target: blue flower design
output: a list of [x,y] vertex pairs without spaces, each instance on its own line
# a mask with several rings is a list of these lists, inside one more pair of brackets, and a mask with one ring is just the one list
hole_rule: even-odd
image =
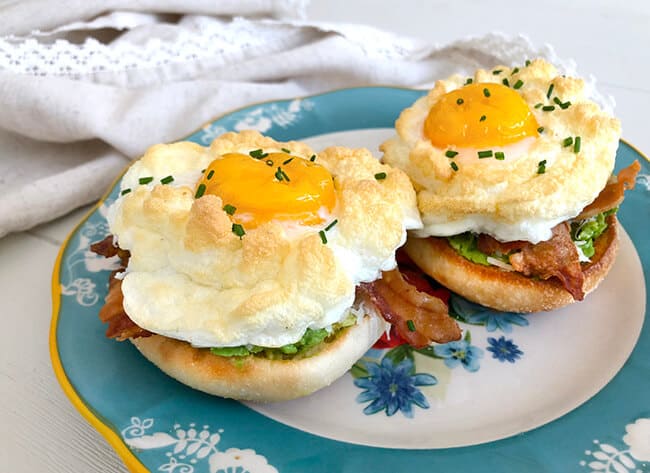
[[445,365],[449,368],[454,368],[461,365],[469,372],[476,372],[480,367],[480,360],[483,356],[483,350],[475,346],[471,345],[469,341],[464,339],[464,340],[448,342],[449,343],[434,346],[433,350],[436,356],[444,359]]
[[491,337],[487,338],[490,346],[486,349],[491,352],[493,357],[501,362],[507,361],[513,363],[523,355],[523,353],[516,344],[514,344],[512,340],[508,340],[502,336],[498,339]]
[[498,329],[505,333],[512,333],[512,325],[525,326],[529,324],[528,320],[521,314],[510,312],[499,312],[471,302],[457,295],[452,293],[450,297],[450,306],[453,313],[468,323],[479,325],[485,325],[488,332],[492,332]]
[[364,414],[369,415],[385,410],[387,416],[392,416],[399,410],[408,418],[413,418],[413,404],[425,409],[430,407],[427,399],[417,387],[422,386],[429,386],[437,384],[437,380],[434,376],[423,373],[414,374],[414,362],[408,357],[395,365],[392,359],[385,357],[379,363],[365,362],[365,366],[370,376],[359,378],[354,380],[355,385],[365,390],[356,397],[358,403],[373,401],[363,409]]

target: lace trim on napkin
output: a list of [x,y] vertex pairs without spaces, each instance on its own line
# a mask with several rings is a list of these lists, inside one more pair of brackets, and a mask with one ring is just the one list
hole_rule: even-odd
[[[107,45],[90,37],[79,45],[60,38],[52,42],[39,39],[39,31],[27,38],[15,37],[0,38],[0,68],[11,72],[35,75],[84,75],[106,70],[123,70],[158,67],[173,62],[186,62],[229,55],[270,44],[293,43],[292,39],[302,39],[309,30],[321,34],[333,33],[344,37],[371,57],[404,60],[421,60],[434,53],[459,51],[484,57],[489,55],[502,63],[518,63],[527,58],[541,56],[557,64],[561,63],[549,45],[537,50],[525,37],[507,37],[501,34],[492,34],[484,37],[464,39],[442,48],[420,40],[396,35],[363,25],[275,21],[271,20],[254,21],[238,18],[228,22],[208,17],[188,16],[177,25],[154,25],[145,41],[131,42],[127,36]],[[136,29],[140,26],[151,27],[154,19],[145,14],[132,19],[133,14],[111,14],[88,23],[79,24],[76,29],[106,27],[111,25],[123,29]],[[69,26],[55,31],[70,30]]]
[[75,44],[61,38],[51,43],[39,41],[35,38],[0,38],[0,70],[6,70],[13,73],[43,76],[61,76],[78,77],[96,73],[155,68],[175,63],[181,63],[218,58],[235,58],[249,51],[275,44],[299,44],[304,38],[303,32],[299,29],[269,22],[267,25],[242,19],[236,19],[228,23],[213,19],[194,17],[190,25],[186,24],[174,28],[174,38],[168,39],[160,36],[169,36],[169,31],[157,31],[159,37],[151,37],[142,44],[135,44],[121,39],[108,45],[90,37],[80,44]]
[[[301,46],[329,34],[340,35],[370,58],[391,61],[420,61],[439,58],[448,62],[458,62],[458,73],[471,73],[475,68],[487,63],[517,65],[529,58],[541,57],[556,65],[561,74],[576,74],[575,61],[559,59],[549,44],[536,49],[525,36],[509,36],[499,33],[459,40],[443,47],[415,39],[396,35],[363,25],[319,23],[299,21],[253,20],[238,18],[228,21],[202,16],[187,16],[177,25],[152,25],[151,36],[138,36],[137,27],[112,43],[104,44],[91,37],[78,45],[62,39],[52,42],[42,41],[34,37],[26,38],[9,37],[0,39],[0,69],[14,73],[41,76],[66,76],[71,78],[101,81],[102,73],[155,69],[176,64],[210,62],[213,67],[244,60],[258,54],[266,55]],[[604,97],[596,91],[594,77],[588,77],[587,81],[593,99],[610,111],[615,107],[613,97]]]

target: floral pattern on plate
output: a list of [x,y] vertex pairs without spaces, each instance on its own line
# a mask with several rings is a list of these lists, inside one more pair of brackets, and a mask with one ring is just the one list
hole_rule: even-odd
[[511,340],[502,336],[498,339],[489,336],[487,340],[490,346],[486,350],[492,353],[492,357],[502,362],[508,362],[513,363],[521,357],[523,353],[515,343]]
[[364,408],[364,413],[370,415],[383,410],[387,416],[392,416],[399,410],[407,417],[413,417],[413,404],[422,408],[429,408],[429,403],[418,387],[436,385],[437,379],[428,373],[415,373],[415,366],[413,360],[407,356],[397,363],[389,351],[379,362],[363,362],[364,367],[357,369],[366,371],[367,375],[354,380],[354,385],[366,390],[357,396],[357,402],[361,403],[373,401]]
[[78,240],[62,269],[61,282],[61,295],[74,297],[79,305],[86,307],[94,306],[101,300],[96,283],[90,278],[88,273],[98,273],[104,271],[112,271],[118,269],[120,265],[118,257],[105,258],[90,251],[90,244],[103,239],[109,234],[108,224],[105,219],[108,203],[104,203],[97,209],[102,219],[88,219],[79,230]]
[[639,418],[633,423],[629,424],[625,427],[626,433],[622,438],[623,442],[628,448],[619,448],[609,443],[604,443],[597,440],[593,441],[594,446],[593,450],[586,450],[585,454],[591,459],[579,461],[581,466],[589,468],[589,473],[647,473],[650,460],[650,418]]
[[222,429],[211,433],[209,425],[203,425],[200,429],[192,422],[186,430],[179,424],[174,424],[170,433],[163,431],[148,433],[154,424],[154,419],[150,418],[142,419],[132,416],[130,425],[121,430],[121,435],[125,442],[130,448],[142,450],[167,448],[158,471],[169,473],[177,472],[188,473],[200,472],[219,473],[278,473],[277,469],[268,463],[267,459],[251,449],[230,448],[224,451],[219,450],[218,445],[221,440]]
[[306,99],[295,99],[287,103],[266,104],[251,108],[244,113],[237,112],[223,119],[220,125],[213,123],[206,124],[202,129],[200,138],[201,144],[208,145],[217,137],[229,131],[240,131],[248,129],[253,129],[266,134],[273,126],[285,129],[294,124],[302,118],[302,113],[314,110],[314,105],[313,101]]
[[451,316],[464,323],[474,325],[483,325],[489,333],[499,330],[505,333],[512,332],[513,325],[524,327],[529,324],[525,314],[497,311],[469,301],[456,294],[451,293],[449,301],[449,311]]
[[[427,398],[419,388],[423,386],[434,386],[439,382],[434,374],[425,372],[416,373],[415,353],[428,357],[442,360],[446,369],[453,370],[460,367],[471,374],[479,370],[486,351],[491,353],[492,359],[513,364],[525,354],[512,339],[487,337],[485,349],[473,344],[471,331],[466,327],[461,340],[416,349],[408,345],[393,332],[383,337],[374,348],[391,348],[382,352],[374,359],[368,355],[354,365],[351,371],[354,381],[354,385],[364,390],[356,397],[356,401],[361,404],[371,401],[363,410],[364,414],[371,415],[382,411],[390,417],[400,410],[405,417],[410,418],[414,416],[413,405],[427,410],[430,406]],[[459,321],[462,325],[483,326],[487,332],[501,331],[510,334],[513,330],[513,326],[526,327],[529,323],[524,314],[497,311],[472,302],[443,288],[436,288],[438,297],[448,303],[450,315]]]

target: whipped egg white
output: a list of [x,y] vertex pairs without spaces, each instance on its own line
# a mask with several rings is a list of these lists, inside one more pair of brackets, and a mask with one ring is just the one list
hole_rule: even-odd
[[[255,132],[227,133],[207,149],[187,142],[154,147],[132,166],[122,180],[121,191],[128,189],[108,210],[109,225],[121,248],[130,251],[131,256],[122,281],[125,311],[137,325],[154,333],[186,341],[197,347],[225,347],[247,345],[278,347],[297,342],[308,329],[328,328],[347,317],[355,302],[355,287],[361,282],[370,282],[380,277],[381,271],[395,268],[395,250],[405,242],[407,230],[421,227],[413,190],[407,177],[401,172],[380,163],[367,150],[331,149],[317,155],[316,161],[331,173],[336,192],[336,205],[327,213],[317,213],[323,222],[307,226],[287,218],[266,220],[247,228],[246,223],[236,232],[231,206],[238,207],[237,201],[223,201],[219,195],[197,192],[197,184],[207,179],[204,169],[209,169],[212,161],[227,153],[245,150],[290,150],[293,159],[309,159],[316,154],[300,143],[278,143]],[[300,180],[287,170],[288,178],[271,186],[274,192],[294,192]],[[172,174],[174,181],[164,184],[159,181]],[[141,177],[154,177],[153,182],[140,183]],[[241,192],[256,192],[242,183]]]

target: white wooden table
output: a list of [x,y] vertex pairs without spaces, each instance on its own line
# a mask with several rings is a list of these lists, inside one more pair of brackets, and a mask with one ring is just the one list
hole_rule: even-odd
[[[309,19],[316,20],[364,23],[443,44],[461,37],[499,31],[511,34],[525,33],[536,46],[547,42],[553,45],[559,57],[576,59],[580,73],[596,75],[601,92],[613,95],[618,103],[616,111],[623,124],[623,137],[646,154],[650,153],[650,134],[648,125],[650,113],[650,3],[645,0],[611,2],[604,0],[549,0],[545,2],[492,0],[488,2],[465,0],[438,0],[426,2],[415,0],[313,0],[308,9]],[[0,472],[15,473],[50,472],[64,473],[126,472],[124,465],[99,434],[82,419],[63,394],[52,372],[48,350],[48,335],[51,311],[50,290],[51,270],[60,245],[74,225],[85,213],[80,209],[61,219],[26,232],[10,235],[0,240],[0,289],[3,328],[0,333]]]

